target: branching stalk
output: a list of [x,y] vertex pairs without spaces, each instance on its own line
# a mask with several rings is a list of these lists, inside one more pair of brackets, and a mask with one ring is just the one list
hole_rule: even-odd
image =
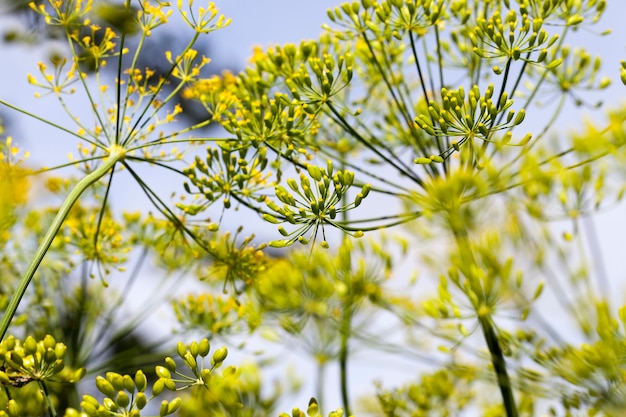
[[[491,314],[485,314],[477,312],[480,326],[488,348],[497,383],[501,393],[503,404],[507,417],[517,417],[519,416],[515,400],[513,393],[511,381],[509,377],[503,352],[500,346],[495,326],[491,318]],[[471,289],[479,298],[484,300],[486,297],[483,293],[483,289],[479,283],[471,277],[471,269],[476,263],[470,243],[467,234],[466,230],[459,230],[452,222],[450,226],[454,233],[455,240],[460,254],[462,258],[463,267],[463,271],[470,282]],[[456,214],[453,211],[452,216]]]
[[59,209],[49,228],[29,264],[4,313],[0,322],[0,342],[4,337],[21,301],[34,275],[71,209],[84,191],[104,176],[124,157],[125,153],[120,149],[114,148],[100,166],[79,181],[69,194]]

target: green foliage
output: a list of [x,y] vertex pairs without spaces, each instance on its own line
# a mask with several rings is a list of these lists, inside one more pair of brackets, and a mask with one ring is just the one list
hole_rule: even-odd
[[[199,8],[191,2],[127,1],[121,3],[49,0],[28,5],[68,46],[26,77],[40,100],[55,99],[75,124],[69,127],[1,100],[3,106],[44,122],[77,141],[78,156],[48,168],[31,170],[9,136],[0,145],[0,304],[4,310],[0,328],[1,415],[131,416],[202,415],[253,417],[274,414],[286,391],[279,385],[269,392],[264,373],[275,358],[263,358],[258,340],[300,350],[314,364],[316,375],[297,372],[297,377],[317,386],[307,410],[292,409],[292,417],[323,416],[326,373],[336,363],[342,407],[328,414],[333,417],[356,414],[434,416],[620,415],[624,408],[625,308],[614,309],[603,273],[590,272],[598,255],[588,226],[594,213],[622,202],[625,134],[625,109],[607,110],[604,121],[584,122],[576,131],[550,138],[563,113],[577,112],[589,104],[588,92],[605,91],[612,81],[603,76],[601,60],[569,42],[583,31],[593,32],[607,5],[603,0],[360,0],[332,8],[320,39],[256,50],[244,71],[202,78],[200,70],[211,62],[194,48],[203,36],[230,23],[213,4]],[[414,380],[376,388],[377,395],[355,401],[350,396],[349,364],[357,347],[384,368],[386,355],[425,362]],[[162,57],[169,67],[165,75],[139,65],[154,32],[167,25],[173,12],[190,27],[187,45]],[[141,323],[165,304],[173,307],[179,338],[207,337],[191,343],[141,340]],[[155,214],[115,211],[108,200],[123,170],[153,206]],[[228,232],[225,218],[244,212],[275,226],[278,233],[262,242],[240,227]],[[138,166],[150,166],[180,177],[182,188],[167,199]],[[204,121],[182,126],[177,95],[199,102],[208,111]],[[260,355],[257,364],[223,367],[230,350],[251,348]],[[128,290],[147,270],[163,280],[141,282],[152,291],[142,303]],[[559,329],[543,317],[548,302],[572,322],[570,332]],[[94,117],[80,119],[66,96],[82,94]],[[189,276],[199,280],[202,291],[180,296],[180,279]],[[51,177],[50,170],[75,166],[78,178]],[[80,396],[82,378],[93,381],[100,394]],[[212,125],[221,127],[220,137],[207,137],[199,129]],[[41,207],[45,196],[63,201],[57,206]],[[555,230],[553,220],[567,220],[566,232]],[[626,84],[626,62],[620,61],[620,78]],[[398,333],[379,332],[382,320]],[[397,237],[382,231],[400,225]],[[218,340],[228,345],[211,350]]]

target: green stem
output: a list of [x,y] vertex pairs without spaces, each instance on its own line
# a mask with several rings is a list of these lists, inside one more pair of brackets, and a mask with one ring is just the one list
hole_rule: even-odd
[[27,289],[36,271],[73,206],[83,192],[109,172],[114,166],[119,161],[124,157],[125,153],[123,150],[115,148],[110,153],[101,166],[96,169],[80,180],[68,195],[57,213],[43,239],[36,251],[27,268],[4,313],[0,322],[0,341],[3,339],[16,312],[19,304]]
[[46,385],[44,381],[39,381],[40,390],[41,390],[46,400],[46,402],[49,412],[50,417],[57,417],[57,413],[53,403],[52,402]]
[[348,344],[351,332],[352,306],[348,304],[344,306],[344,310],[342,315],[341,330],[341,343],[339,355],[340,380],[342,401],[344,409],[344,415],[351,416],[348,388],[348,369],[347,371],[349,348]]
[[505,359],[502,351],[500,347],[496,332],[493,324],[489,317],[480,317],[479,322],[487,345],[491,356],[491,360],[500,390],[507,417],[518,417],[518,413],[512,388],[510,378],[507,371]]
[[[341,393],[344,410],[346,416],[351,416],[348,388],[348,367],[349,345],[349,340],[351,335],[352,305],[352,299],[351,294],[349,291],[344,302],[341,322],[340,327],[341,338],[339,355],[340,381]],[[340,217],[344,223],[348,223],[348,211],[343,211]],[[341,169],[344,170],[345,166],[346,154],[341,154]],[[343,205],[345,205],[347,199],[346,195],[342,195]],[[351,279],[351,274],[347,274],[343,277]],[[343,234],[344,244],[347,236]]]
[[[496,380],[500,390],[507,417],[517,417],[519,416],[513,393],[511,381],[507,370],[505,358],[499,343],[496,330],[490,314],[482,314],[478,312],[479,306],[474,306],[477,310],[479,323],[485,339],[489,352],[493,368],[496,375]],[[484,290],[478,281],[472,279],[471,268],[476,263],[466,230],[460,230],[452,224],[451,225],[459,251],[462,258],[464,274],[470,282],[471,290],[477,295],[479,299],[486,299],[488,295],[484,294]]]
[[318,362],[317,369],[316,392],[316,396],[320,409],[323,409],[324,405],[324,396],[325,376],[326,364],[324,359],[324,362]]

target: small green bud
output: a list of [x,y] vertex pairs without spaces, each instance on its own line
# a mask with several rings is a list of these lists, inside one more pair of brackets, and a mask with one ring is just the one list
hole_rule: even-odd
[[198,354],[202,357],[206,357],[208,354],[210,350],[210,344],[209,339],[205,338],[200,341]]
[[124,389],[129,392],[134,392],[135,386],[135,384],[133,378],[129,375],[124,375],[123,378]]
[[271,247],[278,248],[282,248],[290,245],[291,244],[290,240],[287,240],[283,239],[281,240],[277,240],[271,241],[267,244]]
[[171,414],[177,411],[180,407],[182,403],[182,401],[180,397],[179,397],[177,398],[176,398],[169,403],[167,410],[167,414]]
[[168,406],[168,402],[165,400],[163,400],[160,407],[160,413],[159,411],[160,417],[163,417],[167,415]]
[[51,348],[54,349],[57,344],[55,339],[54,337],[50,335],[46,335],[44,338],[43,343],[45,349]]
[[180,357],[183,358],[187,352],[187,348],[186,347],[182,342],[178,342],[177,345],[177,352]]
[[189,351],[191,354],[191,355],[195,357],[198,356],[199,349],[198,344],[196,341],[192,341],[190,345],[189,346]]
[[195,357],[189,352],[187,352],[183,358],[183,360],[186,366],[193,370],[194,368],[195,370],[197,366],[197,362]]
[[307,167],[307,169],[309,173],[310,176],[317,181],[320,181],[322,177],[320,168],[319,167],[309,164]]
[[169,370],[165,367],[161,366],[156,366],[155,369],[156,374],[158,377],[167,379],[171,378],[171,374]]
[[354,203],[354,207],[358,207],[361,203],[364,197],[362,193],[360,191],[355,197]]
[[48,349],[44,352],[43,357],[44,362],[51,363],[55,361],[56,360],[56,356],[54,350],[50,349]]
[[228,354],[228,351],[226,347],[219,347],[214,353],[212,357],[211,362],[213,366],[218,367],[226,358]]
[[157,396],[161,394],[163,391],[165,387],[165,383],[166,379],[162,378],[158,378],[154,383],[152,389],[153,396]]
[[309,405],[307,409],[307,415],[310,417],[317,417],[319,414],[319,407],[316,399],[315,398],[311,398],[309,402]]
[[[57,359],[62,359],[64,358],[67,347],[64,343],[58,343],[54,345],[54,349],[55,355]],[[46,344],[44,340],[44,342],[44,347]]]
[[124,391],[119,391],[117,395],[116,402],[117,405],[122,408],[126,408],[130,403],[130,398],[126,392]]
[[140,410],[143,409],[146,405],[148,401],[146,395],[142,392],[140,392],[136,394],[135,402],[135,406]]
[[528,133],[522,139],[519,144],[522,145],[522,146],[527,144],[532,138],[532,134]]
[[6,373],[2,371],[0,371],[0,384],[8,386],[9,385],[11,385],[11,381]]
[[89,416],[97,416],[98,410],[98,406],[84,401],[80,404],[84,412]]
[[562,59],[559,58],[552,61],[548,64],[546,68],[549,70],[553,69],[557,67],[562,63]]
[[293,178],[289,178],[286,180],[288,185],[294,192],[298,192],[299,188],[297,181]]
[[96,386],[98,390],[106,396],[108,397],[112,397],[114,396],[116,391],[112,384],[106,379],[101,376],[97,376],[96,381]]
[[279,224],[283,222],[279,220],[275,217],[267,213],[264,213],[262,216],[263,219],[268,222],[274,224]]
[[7,406],[7,411],[9,416],[12,417],[19,417],[20,415],[19,407],[17,403],[14,399],[12,399],[8,401]]
[[567,19],[566,26],[574,26],[579,24],[583,22],[584,19],[583,16],[579,15],[575,15],[571,16]]
[[138,370],[135,375],[134,382],[137,388],[137,389],[140,393],[144,391],[146,391],[145,390],[147,386],[147,379],[144,373],[140,370]]
[[23,366],[23,357],[15,351],[11,351],[11,352],[6,354],[5,357],[9,363],[10,366],[17,369]]
[[122,390],[124,386],[123,382],[123,378],[120,374],[112,372],[107,372],[106,374],[106,378],[112,385],[115,389],[115,391],[117,391]]
[[24,352],[25,356],[34,355],[37,351],[38,345],[36,341],[32,336],[28,336],[24,342],[23,346],[24,348]]
[[367,197],[372,187],[371,184],[367,183],[365,184],[364,184],[361,190],[361,195],[362,193],[363,198]]
[[419,164],[428,164],[432,163],[432,160],[429,158],[421,157],[417,157],[419,158],[414,159],[414,163]]
[[170,357],[166,357],[164,361],[165,363],[165,367],[171,372],[175,372],[177,367],[176,362]]

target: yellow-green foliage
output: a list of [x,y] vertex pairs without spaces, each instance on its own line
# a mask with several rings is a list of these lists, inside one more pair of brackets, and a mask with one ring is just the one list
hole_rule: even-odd
[[[276,414],[289,390],[278,384],[269,391],[266,370],[285,361],[274,349],[304,352],[316,374],[297,369],[291,388],[303,381],[315,386],[315,396],[304,411],[296,407],[280,416],[319,417],[337,406],[325,400],[328,371],[337,368],[340,405],[329,417],[366,413],[388,416],[447,416],[620,415],[625,407],[625,309],[617,307],[599,262],[590,216],[622,202],[626,108],[607,110],[605,119],[583,120],[583,108],[603,106],[586,93],[606,91],[613,81],[604,75],[601,60],[572,42],[605,30],[598,25],[608,3],[603,0],[359,0],[328,9],[329,22],[318,39],[255,49],[245,70],[204,77],[203,70],[211,61],[196,50],[204,36],[231,23],[212,2],[129,0],[119,2],[46,0],[28,6],[68,45],[26,76],[38,99],[55,98],[72,123],[66,125],[0,99],[0,105],[55,126],[60,134],[77,140],[77,155],[38,170],[25,166],[23,155],[9,136],[0,146],[0,303],[5,311],[0,322],[0,415],[92,416],[205,415],[253,417]],[[388,357],[421,371],[410,381],[378,384],[375,396],[352,398],[350,365],[356,348],[366,351],[368,363],[386,369]],[[155,32],[171,25],[174,15],[187,26],[186,44],[160,57],[169,67],[165,74],[140,65]],[[140,337],[140,324],[164,305],[174,309],[176,338],[200,341],[151,343]],[[109,202],[121,172],[152,205],[153,213],[116,212]],[[179,177],[182,187],[167,198],[143,168],[158,169]],[[200,104],[208,112],[200,122],[186,122],[177,96]],[[236,350],[255,353],[258,363],[234,367],[227,355]],[[93,117],[79,118],[67,95],[82,93]],[[243,233],[251,218],[271,224],[273,236]],[[77,177],[51,177],[49,171],[74,166]],[[99,393],[80,395],[82,378],[94,382]],[[565,114],[576,130],[554,134]],[[179,293],[186,277],[196,278],[195,292]],[[626,84],[626,61],[615,59],[622,83]],[[142,277],[142,298],[128,290]],[[209,126],[222,128],[214,137],[198,130]],[[552,316],[568,321],[567,332]]]

